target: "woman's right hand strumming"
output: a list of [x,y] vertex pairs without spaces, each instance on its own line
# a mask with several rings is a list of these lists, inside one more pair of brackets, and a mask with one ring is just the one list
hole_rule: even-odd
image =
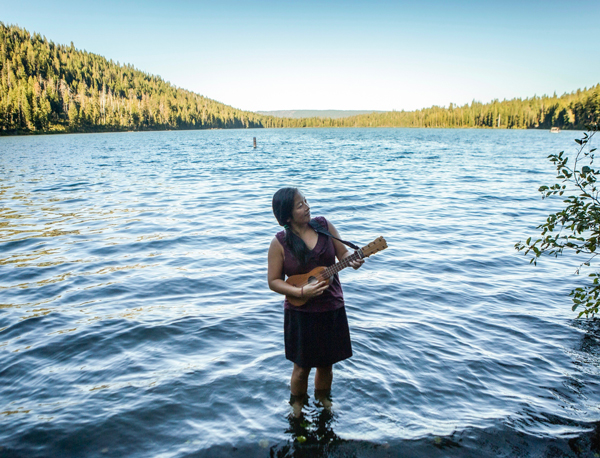
[[324,280],[322,281],[308,284],[302,287],[299,291],[300,295],[298,297],[305,299],[309,299],[322,294],[329,286],[327,281]]

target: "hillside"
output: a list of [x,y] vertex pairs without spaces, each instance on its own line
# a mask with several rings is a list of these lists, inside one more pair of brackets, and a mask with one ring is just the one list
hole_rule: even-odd
[[433,127],[466,128],[534,128],[549,129],[554,126],[563,129],[585,129],[585,126],[600,119],[600,83],[589,89],[579,90],[560,96],[536,96],[524,99],[514,99],[501,101],[495,100],[486,104],[477,101],[461,106],[451,105],[447,108],[435,106],[415,111],[396,111],[346,118],[342,120],[344,127]]
[[[495,100],[486,104],[476,101],[462,106],[432,107],[414,111],[375,112],[368,114],[328,110],[326,116],[320,111],[308,111],[296,118],[297,109],[279,113],[289,117],[279,117],[239,110],[170,84],[161,78],[91,53],[77,49],[72,45],[57,45],[43,37],[16,26],[7,26],[0,22],[0,135],[60,132],[95,132],[133,130],[287,127],[440,127],[539,128],[583,129],[587,123],[600,119],[600,85],[566,94],[499,101]],[[355,114],[349,117],[335,117],[341,113]]]
[[101,56],[77,49],[73,46],[57,45],[38,34],[31,34],[24,29],[0,23],[0,133],[60,132],[64,131],[77,132],[94,131],[262,127],[270,125],[268,118],[251,112],[239,110],[169,84],[159,77],[142,72],[129,65],[120,65]]

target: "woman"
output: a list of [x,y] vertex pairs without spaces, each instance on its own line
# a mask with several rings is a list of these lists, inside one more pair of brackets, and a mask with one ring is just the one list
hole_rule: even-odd
[[[323,217],[318,217],[311,221],[310,207],[302,193],[297,188],[282,188],[273,195],[273,212],[279,224],[284,227],[284,231],[277,233],[270,246],[268,256],[268,281],[270,289],[283,295],[307,299],[306,303],[298,308],[285,299],[284,304],[285,357],[294,363],[291,379],[291,402],[298,415],[307,397],[308,378],[312,367],[316,367],[315,384],[315,398],[326,406],[330,405],[329,396],[332,380],[332,364],[352,356],[351,344],[341,285],[337,273],[329,285],[324,281],[297,287],[287,284],[284,280],[285,276],[307,273],[318,266],[329,266],[335,263],[335,258],[342,260],[351,254],[341,242],[320,232],[323,228],[336,238],[341,238],[335,227]],[[361,259],[350,264],[356,270],[365,262]]]

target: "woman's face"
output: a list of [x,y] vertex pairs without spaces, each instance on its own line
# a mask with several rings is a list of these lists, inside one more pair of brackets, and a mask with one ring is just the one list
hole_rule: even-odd
[[292,214],[291,222],[298,224],[304,224],[310,222],[311,215],[310,214],[310,208],[306,199],[301,192],[295,193],[294,202],[294,206]]

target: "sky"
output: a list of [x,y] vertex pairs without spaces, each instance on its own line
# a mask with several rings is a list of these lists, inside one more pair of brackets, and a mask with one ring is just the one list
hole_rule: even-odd
[[510,0],[486,1],[383,1],[197,0],[143,1],[121,0],[102,1],[0,0],[0,21],[7,25],[17,25],[57,43],[68,44],[122,63],[128,63],[145,72],[158,75],[173,84],[234,107],[249,111],[315,109],[360,110],[413,110],[435,105],[464,104],[476,100],[482,102],[556,93],[560,95],[600,83],[600,60],[596,51],[599,35],[600,1]]

